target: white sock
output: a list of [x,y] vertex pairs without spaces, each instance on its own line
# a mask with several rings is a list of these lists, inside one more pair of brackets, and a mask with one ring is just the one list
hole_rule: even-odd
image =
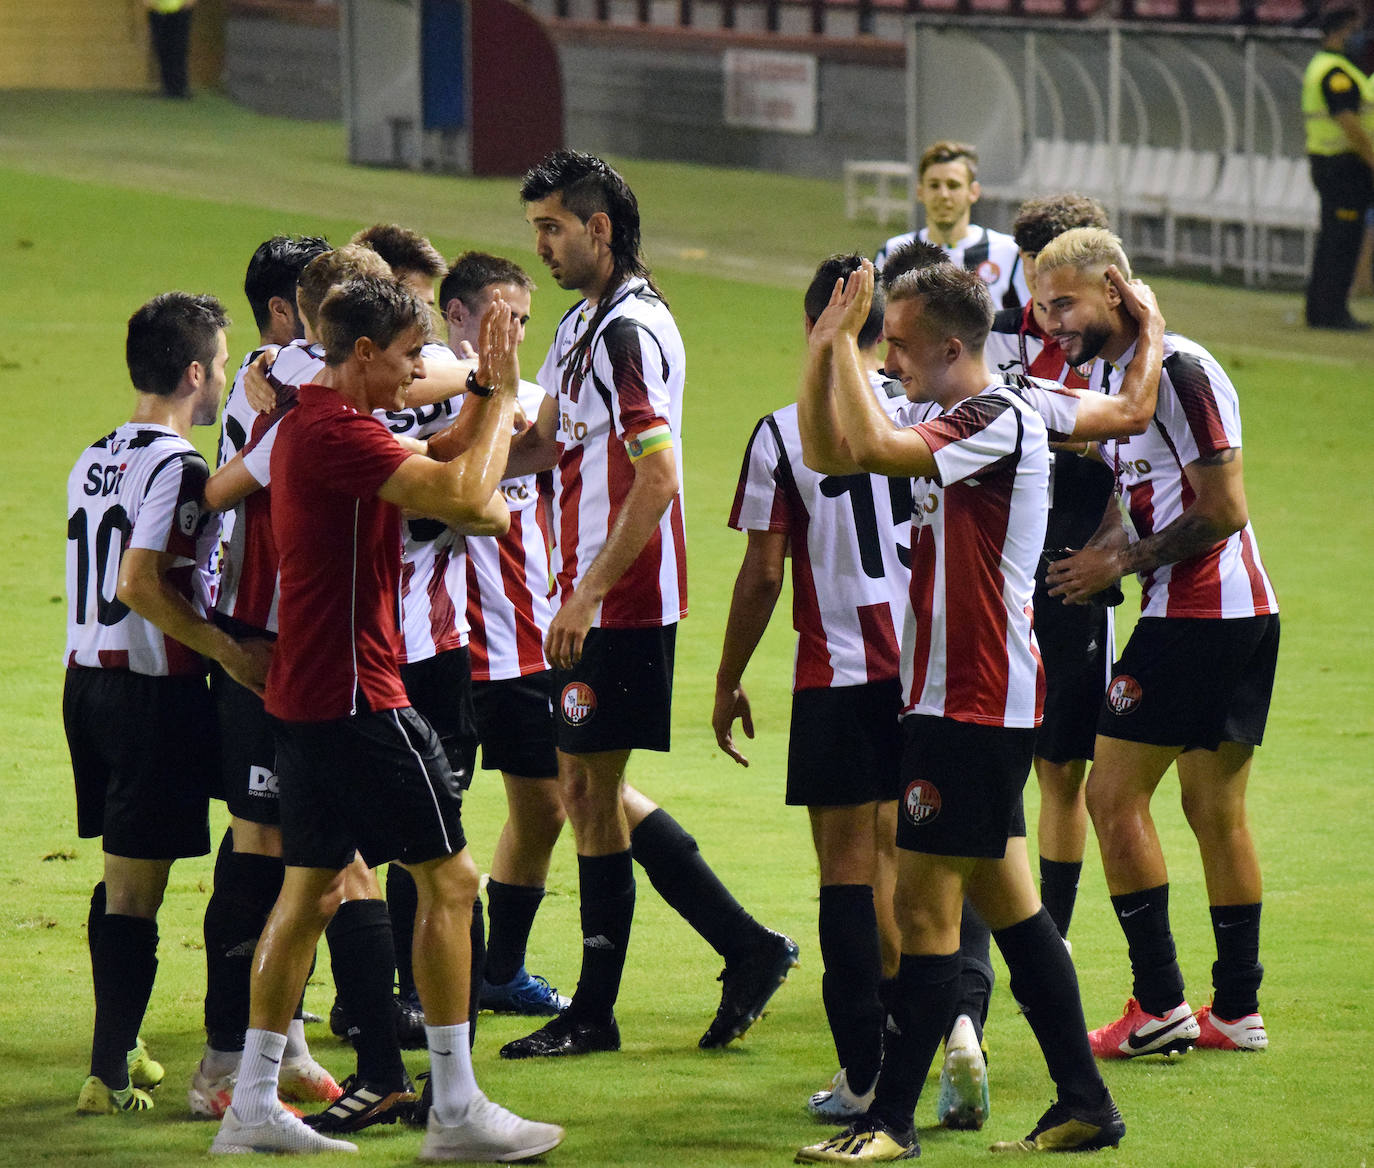
[[233,1093],[232,1106],[240,1121],[247,1125],[265,1122],[279,1106],[277,1091],[280,1064],[286,1044],[286,1036],[275,1032],[249,1028],[246,1033],[245,1045],[240,1064],[239,1074]]
[[462,1121],[469,1105],[479,1093],[472,1065],[469,1041],[469,1023],[465,1022],[456,1025],[442,1026],[426,1025],[430,1062],[433,1109],[441,1123],[456,1124]]
[[218,1051],[207,1044],[204,1049],[201,1064],[201,1071],[207,1078],[217,1078],[227,1074],[232,1074],[236,1072],[242,1055],[242,1051]]
[[293,1018],[288,1027],[284,1057],[292,1059],[296,1059],[309,1056],[309,1050],[305,1035],[303,1019]]

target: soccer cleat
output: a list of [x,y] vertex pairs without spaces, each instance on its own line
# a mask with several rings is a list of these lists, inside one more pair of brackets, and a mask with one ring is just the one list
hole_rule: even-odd
[[[427,1044],[424,1016],[417,999],[396,996],[395,1001],[395,1023],[398,1042],[403,1049],[414,1050],[426,1049]],[[359,1030],[337,998],[330,1009],[329,1018],[330,1031],[337,1037],[352,1044]]]
[[1126,1127],[1117,1107],[1108,1094],[1104,1104],[1096,1109],[1074,1109],[1056,1101],[1043,1115],[1033,1131],[1024,1140],[996,1142],[990,1146],[991,1152],[1081,1152],[1117,1146],[1125,1135]]
[[1151,1015],[1141,1007],[1134,997],[1127,1001],[1122,1015],[1117,1021],[1088,1033],[1089,1043],[1094,1055],[1102,1059],[1131,1058],[1149,1054],[1167,1054],[1186,1051],[1196,1044],[1200,1033],[1199,1024],[1185,1000],[1162,1016]]
[[278,1084],[279,1099],[296,1102],[318,1102],[331,1103],[341,1095],[341,1088],[330,1073],[308,1054],[293,1058],[284,1058],[281,1063]]
[[462,1123],[445,1125],[431,1109],[418,1158],[423,1161],[490,1162],[516,1162],[536,1157],[558,1146],[564,1138],[564,1129],[556,1125],[525,1120],[493,1102],[479,1092],[469,1105]]
[[743,1035],[757,1019],[772,996],[786,979],[789,970],[798,965],[799,947],[791,938],[771,930],[764,930],[764,935],[756,947],[739,961],[727,964],[718,978],[722,983],[721,1003],[714,1019],[697,1044],[703,1049],[718,1048]]
[[842,1067],[833,1078],[829,1089],[824,1089],[813,1094],[806,1103],[806,1109],[811,1116],[820,1122],[846,1124],[865,1114],[873,1100],[876,1088],[876,1080],[866,1093],[860,1095],[852,1091],[848,1083],[846,1070]]
[[553,1016],[562,1013],[570,1004],[570,999],[560,994],[541,976],[531,975],[522,967],[509,982],[496,985],[482,981],[479,997],[479,1009],[499,1013],[538,1016]]
[[134,1047],[127,1053],[127,1065],[131,1086],[146,1091],[150,1091],[159,1085],[165,1077],[165,1068],[151,1057],[143,1040],[139,1036]]
[[507,1043],[500,1050],[500,1057],[508,1059],[567,1056],[620,1050],[620,1036],[617,1024],[613,1018],[607,1023],[584,1022],[565,1013],[550,1020],[545,1026],[524,1038]]
[[316,1132],[284,1108],[276,1108],[267,1119],[257,1124],[249,1125],[243,1123],[231,1105],[226,1112],[209,1151],[211,1155],[265,1153],[309,1154],[331,1152],[357,1152],[357,1146],[347,1141],[330,1138]]
[[947,1129],[976,1131],[981,1129],[990,1112],[989,1091],[986,1063],[970,1018],[966,1015],[959,1015],[946,1041],[945,1056],[941,1069],[936,1111],[938,1122]]
[[198,1064],[188,1091],[188,1104],[192,1115],[200,1118],[221,1119],[231,1103],[237,1068],[214,1078],[203,1073],[203,1062]]
[[877,1120],[865,1116],[860,1118],[839,1134],[827,1140],[799,1149],[795,1157],[795,1163],[879,1163],[917,1159],[920,1155],[920,1146],[914,1128],[900,1133],[884,1126]]
[[76,1110],[79,1115],[105,1115],[150,1110],[155,1105],[147,1092],[132,1085],[119,1089],[109,1088],[99,1077],[92,1075],[85,1081],[78,1098]]
[[1218,1018],[1210,1005],[1199,1010],[1195,1016],[1199,1029],[1199,1034],[1194,1044],[1199,1049],[1258,1051],[1266,1049],[1268,1045],[1268,1038],[1261,1015],[1257,1012],[1229,1021]]
[[341,1092],[326,1110],[304,1117],[304,1122],[315,1131],[330,1134],[343,1134],[358,1131],[375,1124],[389,1124],[404,1116],[405,1108],[414,1104],[417,1099],[413,1085],[407,1078],[399,1089],[371,1084],[351,1074],[341,1086]]

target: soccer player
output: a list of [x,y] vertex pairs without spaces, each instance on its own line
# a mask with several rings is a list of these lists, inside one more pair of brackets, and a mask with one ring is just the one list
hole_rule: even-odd
[[[1043,556],[1037,569],[1034,602],[1036,636],[1045,668],[1046,688],[1043,719],[1037,736],[1034,769],[1042,800],[1037,828],[1041,899],[1063,937],[1067,938],[1084,857],[1088,820],[1084,790],[1087,762],[1092,758],[1098,711],[1114,652],[1114,632],[1109,607],[1099,601],[1071,606],[1050,595],[1045,579],[1049,558],[1086,545],[1109,506],[1115,507],[1112,472],[1098,459],[1079,457],[1074,451],[1051,451],[1051,503]],[[1097,366],[1091,360],[1080,369],[1068,363],[1056,340],[1042,328],[1031,302],[1021,309],[1004,309],[996,314],[985,350],[989,368],[1052,380],[1077,389],[1090,388]],[[1108,227],[1106,212],[1097,199],[1069,193],[1028,200],[1020,206],[1012,229],[1033,298],[1037,255],[1055,237],[1075,227]]]
[[915,239],[941,246],[956,265],[976,273],[989,288],[995,307],[1017,307],[1030,301],[1017,245],[1010,235],[971,224],[971,210],[982,194],[977,178],[978,156],[974,146],[960,142],[942,141],[934,143],[922,155],[918,165],[917,199],[926,211],[926,226],[915,233],[909,232],[890,238],[877,253],[874,264],[881,270],[888,256],[898,247]]
[[213,424],[225,382],[227,315],[215,298],[171,291],[144,304],[128,321],[126,357],[137,400],[132,418],[82,452],[68,480],[67,569],[68,619],[63,714],[76,784],[79,836],[103,839],[104,877],[92,894],[88,930],[96,1008],[90,1074],[78,1097],[77,1112],[90,1114],[149,1109],[151,1090],[165,1075],[138,1038],[157,968],[157,917],[173,860],[209,852],[208,796],[213,784],[203,745],[216,734],[204,657],[213,658],[242,685],[261,691],[271,650],[264,641],[237,641],[208,620],[208,561],[219,531],[200,504],[209,468],[187,438],[192,426]]
[[[1238,398],[1230,380],[1209,352],[1185,337],[1168,334],[1153,424],[1143,433],[1101,446],[1127,507],[1132,533],[1113,514],[1086,548],[1050,568],[1051,594],[1080,603],[1134,570],[1142,583],[1142,616],[1117,663],[1101,711],[1087,798],[1116,915],[1127,940],[1135,987],[1121,1018],[1090,1035],[1098,1057],[1119,1058],[1202,1046],[1230,1050],[1264,1050],[1268,1040],[1258,1006],[1262,879],[1246,816],[1245,795],[1255,746],[1261,742],[1270,700],[1279,638],[1278,604],[1261,561],[1244,494]],[[1120,241],[1103,230],[1081,229],[1063,234],[1040,253],[1035,291],[1049,332],[1075,365],[1099,355],[1108,364],[1107,393],[1116,393],[1122,366],[1137,348],[1135,325],[1101,275],[1109,263],[1125,270]],[[1177,767],[1184,811],[1200,848],[1217,949],[1213,1003],[1194,1014],[1186,1001],[1169,921],[1167,869],[1150,812],[1151,798],[1169,766]]]
[[[1048,488],[1048,438],[1102,432],[1128,416],[1099,401],[1022,380],[1008,384],[992,377],[982,351],[993,313],[986,287],[972,275],[942,264],[900,277],[887,289],[885,370],[899,379],[912,403],[894,424],[871,397],[855,339],[869,308],[873,272],[867,264],[834,297],[814,329],[798,414],[805,456],[812,468],[832,474],[866,471],[917,477],[909,604],[903,639],[903,735],[896,908],[903,941],[893,1019],[873,1104],[842,1135],[799,1151],[801,1162],[890,1161],[919,1155],[912,1117],[930,1061],[944,1034],[959,988],[959,923],[965,891],[991,928],[1011,972],[1011,987],[1039,1042],[1059,1097],[1025,1140],[994,1147],[1031,1150],[1085,1149],[1118,1144],[1126,1128],[1094,1064],[1085,1035],[1077,1032],[1083,1014],[1071,958],[1035,893],[1024,836],[1010,834],[1032,753],[1043,681],[1029,620],[1034,571],[1043,541]],[[1135,392],[1157,375],[1161,326],[1146,294],[1123,283],[1149,339],[1132,369]]]
[[425,374],[421,352],[430,329],[428,307],[393,280],[363,277],[333,291],[320,308],[327,367],[320,384],[301,386],[298,403],[279,423],[272,455],[273,529],[282,556],[279,638],[267,688],[267,708],[278,720],[285,881],[255,957],[250,1027],[234,1096],[212,1148],[212,1152],[347,1150],[353,1146],[316,1133],[275,1102],[275,1079],[290,1011],[300,993],[316,942],[342,896],[342,874],[356,847],[370,865],[398,858],[409,864],[419,891],[413,965],[427,1020],[434,1100],[420,1156],[427,1159],[520,1159],[540,1154],[562,1141],[562,1128],[521,1120],[486,1099],[473,1078],[468,1039],[469,926],[478,877],[463,840],[457,785],[431,728],[408,704],[396,663],[395,599],[400,588],[401,507],[471,530],[504,531],[509,515],[495,487],[509,447],[518,372],[509,308],[494,303],[478,369],[490,395],[476,422],[471,447],[447,466],[405,451],[370,412],[401,407],[406,383]]
[[[753,737],[752,710],[741,679],[778,599],[789,553],[793,572],[793,623],[798,632],[785,802],[807,808],[819,867],[819,933],[823,965],[822,996],[840,1067],[830,1087],[811,1097],[807,1109],[820,1120],[848,1121],[868,1108],[881,1061],[886,1011],[880,998],[881,979],[895,975],[899,942],[892,912],[900,703],[898,636],[905,604],[904,560],[912,506],[910,479],[875,475],[823,476],[803,464],[795,403],[761,418],[749,440],[728,524],[747,533],[747,547],[734,587],[716,681],[712,723],[719,747],[739,764],[750,765],[732,736],[735,719]],[[882,298],[877,294],[856,342],[871,392],[891,414],[907,402],[899,385],[881,373]],[[820,264],[803,300],[808,334],[828,302],[836,281],[860,267],[861,257],[836,255]]]
[[[206,1046],[187,1091],[192,1115],[219,1119],[228,1105],[247,1027],[251,954],[280,888],[283,871],[272,731],[259,694],[237,683],[221,669],[211,669],[211,685],[219,727],[220,786],[231,820],[216,859],[213,891],[205,910],[204,929],[207,976],[205,1003]],[[305,333],[297,306],[296,285],[304,266],[329,248],[322,238],[276,236],[259,245],[249,262],[243,287],[259,331],[260,346],[245,357],[223,407],[218,459],[221,466],[269,426],[269,417],[256,414],[247,402],[243,384],[245,374],[266,346],[285,346]],[[239,638],[274,640],[277,561],[270,533],[269,494],[264,491],[239,500],[221,519],[220,574],[213,620],[228,633]],[[291,1022],[279,1085],[284,1099],[331,1102],[341,1091],[328,1072],[310,1056],[298,1010]]]
[[556,609],[543,646],[554,676],[560,793],[576,837],[584,941],[581,977],[570,1007],[540,1030],[501,1049],[504,1057],[519,1058],[618,1049],[620,1039],[613,1012],[623,969],[635,898],[631,844],[659,892],[725,956],[721,1006],[699,1045],[722,1046],[749,1026],[796,962],[796,943],[759,925],[730,895],[702,859],[692,837],[646,799],[630,811],[641,818],[632,841],[623,776],[633,748],[668,750],[675,630],[687,610],[680,437],[685,358],[677,326],[640,255],[638,202],[622,177],[598,157],[558,150],[526,174],[521,191],[539,254],[560,286],[583,297],[563,318],[538,379],[547,395],[508,473],[556,463],[554,508]]

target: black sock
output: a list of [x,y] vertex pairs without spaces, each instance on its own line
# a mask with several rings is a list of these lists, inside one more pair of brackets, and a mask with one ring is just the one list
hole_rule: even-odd
[[384,901],[368,899],[344,902],[325,929],[338,999],[350,1022],[349,1036],[357,1053],[357,1074],[363,1079],[375,1085],[397,1088],[405,1081],[405,1070],[396,1031],[396,1007],[393,995],[395,960],[391,923]]
[[728,962],[745,951],[760,935],[761,927],[733,897],[700,854],[696,841],[663,808],[658,808],[631,831],[631,854],[642,867],[656,891],[685,920]]
[[387,869],[385,892],[388,911],[390,916],[396,962],[397,983],[401,997],[416,1000],[412,960],[414,924],[417,910],[418,896],[413,876],[400,864],[390,863]]
[[489,933],[486,950],[485,980],[492,985],[502,985],[513,979],[524,966],[528,941],[534,919],[545,892],[543,887],[511,885],[488,879],[487,889]]
[[127,1054],[135,1045],[153,987],[157,966],[158,931],[155,920],[107,913],[99,926],[91,954],[95,1000],[95,1015],[90,1074],[100,1077],[107,1087],[118,1089],[128,1086]]
[[1157,887],[1112,897],[1112,903],[1126,939],[1133,976],[1133,993],[1142,1008],[1153,1015],[1160,1016],[1177,1007],[1184,999],[1184,985],[1169,924],[1168,903],[1168,883]]
[[988,1004],[992,999],[992,987],[997,979],[992,967],[992,932],[969,899],[964,897],[964,917],[959,923],[959,958],[962,963],[959,973],[959,995],[945,1031],[948,1036],[960,1014],[967,1014],[979,1042],[983,1042],[983,1028],[988,1022]]
[[1259,941],[1261,902],[1247,905],[1213,906],[1210,910],[1218,957],[1212,968],[1214,992],[1212,1011],[1219,1018],[1230,1022],[1259,1010],[1257,994],[1263,975],[1263,967],[1259,960]]
[[482,974],[486,961],[485,924],[480,894],[474,898],[470,937],[469,1024],[470,1049],[474,1046],[480,1005],[480,994]]
[[611,1019],[621,980],[634,911],[635,885],[631,852],[627,851],[603,856],[579,856],[580,912],[583,935],[582,967],[571,1010],[578,1017],[591,1022],[602,1023]]
[[88,947],[93,954],[96,946],[100,928],[103,923],[106,912],[106,886],[103,880],[94,885],[88,911]]
[[1043,904],[1053,920],[1062,938],[1066,938],[1076,901],[1077,891],[1081,876],[1082,862],[1060,862],[1041,857],[1039,862],[1040,874],[1040,893]]
[[893,1016],[898,1031],[887,1031],[886,1049],[874,1101],[869,1113],[893,1131],[906,1132],[912,1128],[915,1109],[926,1076],[936,1053],[947,1032],[950,1013],[957,999],[961,960],[958,952],[946,955],[902,955],[893,1002]]
[[1047,911],[1043,907],[1033,916],[994,935],[1009,970],[1011,995],[1021,1004],[1038,1042],[1061,1102],[1092,1108],[1102,1105],[1107,1092],[1089,1046],[1075,968],[1061,937]]
[[819,897],[819,939],[823,966],[822,989],[823,1002],[840,1065],[846,1070],[849,1086],[857,1095],[869,1090],[881,1066],[886,1009],[879,998],[878,989],[881,976],[881,957],[872,887],[864,884],[821,885]]
[[203,928],[207,975],[204,1013],[208,1044],[218,1051],[242,1051],[248,1022],[250,979],[255,946],[280,890],[284,869],[280,858],[232,851],[231,835],[227,832],[216,861],[213,891],[205,911]]

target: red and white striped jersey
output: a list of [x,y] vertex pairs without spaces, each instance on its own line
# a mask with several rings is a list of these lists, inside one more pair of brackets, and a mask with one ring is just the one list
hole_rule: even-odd
[[[903,411],[899,421],[916,429],[934,453],[939,479],[916,479],[909,602],[902,643],[904,711],[984,725],[1026,729],[1040,723],[1044,694],[1044,672],[1031,628],[1035,569],[1043,546],[1048,504],[1049,462],[1047,424],[1029,401],[1037,396],[1035,386],[996,384],[942,413],[934,403],[916,403]],[[1058,408],[1061,394],[1044,393],[1047,403]],[[1062,429],[1068,409],[1054,426]]]
[[[404,539],[402,569],[402,628],[400,662],[406,664],[426,660],[441,652],[462,647],[468,640],[465,538],[440,520],[416,517],[403,522]],[[391,412],[378,410],[375,415],[394,434],[423,439],[447,427],[455,418],[464,398],[460,394],[439,403]],[[434,342],[425,345],[421,353],[427,367],[457,363],[457,358],[446,345]]]
[[[665,303],[638,277],[607,293],[612,302],[590,345],[567,357],[597,311],[582,301],[563,317],[537,381],[557,401],[559,457],[555,472],[555,546],[552,558],[558,604],[568,599],[604,545],[632,484],[635,472],[629,448],[639,449],[641,435],[664,436],[660,427],[667,425],[682,484],[681,424],[686,359],[678,329]],[[591,623],[602,628],[661,627],[675,622],[687,615],[685,537],[681,489],[635,561],[608,592]]]
[[1035,318],[1032,305],[1028,303],[1020,308],[1008,308],[997,312],[984,348],[984,356],[990,370],[1002,374],[1020,374],[1058,383],[1069,388],[1079,389],[1092,388],[1095,379],[1101,385],[1100,359],[1095,358],[1082,367],[1071,366],[1064,357],[1057,341],[1042,330]]
[[[1154,534],[1179,518],[1196,497],[1183,469],[1191,463],[1222,450],[1242,446],[1238,396],[1230,380],[1210,353],[1189,339],[1166,332],[1163,364],[1155,416],[1144,434],[1100,444],[1103,457],[1116,476],[1138,540]],[[1224,619],[1277,613],[1276,596],[1262,564],[1254,531],[1248,521],[1245,527],[1198,556],[1141,573],[1142,616]],[[1134,353],[1133,345],[1109,372],[1108,393],[1119,392],[1125,369]]]
[[[551,619],[548,528],[547,507],[535,473],[503,480],[500,487],[510,510],[511,527],[503,537],[467,537],[467,612],[470,629],[469,647],[472,681],[477,682],[503,680],[539,672],[549,668],[541,647]],[[517,400],[528,417],[535,417],[545,393],[538,384],[521,380]]]
[[315,380],[324,367],[323,349],[299,339],[281,347],[266,374],[269,381],[286,400],[282,408],[270,414],[256,414],[247,403],[242,375],[257,353],[245,359],[226,402],[219,454],[221,465],[242,449],[245,467],[262,488],[241,500],[227,516],[221,539],[219,580],[215,611],[253,628],[276,633],[279,596],[279,559],[271,522],[270,503],[270,462],[276,423],[294,400],[294,389]]
[[[755,428],[746,450],[728,525],[737,530],[779,532],[788,535],[793,587],[793,625],[798,634],[793,681],[794,690],[849,686],[900,677],[898,634],[905,612],[910,553],[905,544],[909,536],[913,502],[911,481],[861,473],[844,476],[825,476],[808,468],[803,460],[795,403],[763,417]],[[900,385],[875,373],[869,377],[877,398],[891,417],[907,404]]]
[[128,422],[84,450],[69,474],[66,573],[68,616],[65,660],[68,667],[123,669],[151,676],[204,675],[206,667],[202,657],[129,609],[116,595],[122,555],[129,547],[169,553],[176,559],[166,578],[200,615],[207,613],[210,583],[207,565],[218,537],[218,524],[200,506],[209,469],[200,453],[181,435],[162,425]]
[[[248,403],[243,388],[244,373],[263,350],[259,348],[248,353],[240,365],[224,403],[221,415],[221,429],[218,443],[216,467],[221,467],[246,446],[252,435],[253,424],[257,415]],[[231,540],[238,515],[238,507],[220,515],[220,545],[212,561],[212,596],[217,597],[224,556]]]

